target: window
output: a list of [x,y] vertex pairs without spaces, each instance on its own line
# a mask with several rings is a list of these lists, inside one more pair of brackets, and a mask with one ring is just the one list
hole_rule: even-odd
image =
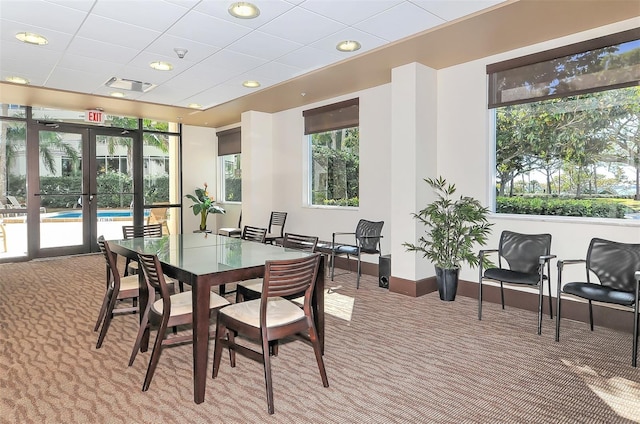
[[309,205],[315,205],[357,207],[359,203],[359,98],[346,101],[302,112],[305,122],[305,131],[309,145],[310,158],[309,175]]
[[495,108],[496,180],[496,213],[640,219],[640,30],[636,29],[558,49],[488,66],[490,108]]
[[218,168],[220,172],[219,181],[219,198],[224,202],[241,202],[242,198],[241,159],[241,130],[239,127],[228,130],[221,131],[216,134],[218,138],[218,148],[219,164]]

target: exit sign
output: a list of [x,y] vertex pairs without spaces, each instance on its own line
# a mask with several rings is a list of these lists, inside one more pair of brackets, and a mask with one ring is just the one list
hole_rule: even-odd
[[103,124],[105,123],[105,115],[103,111],[97,110],[86,110],[85,113],[85,121],[87,122]]

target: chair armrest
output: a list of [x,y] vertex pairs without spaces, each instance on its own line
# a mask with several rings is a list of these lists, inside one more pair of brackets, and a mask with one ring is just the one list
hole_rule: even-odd
[[336,236],[350,235],[354,235],[355,237],[355,232],[336,232],[332,233],[332,243],[331,248],[334,249],[335,247],[335,242]]
[[571,265],[583,263],[586,263],[586,259],[566,259],[564,260],[558,260],[557,263],[558,269],[560,270],[562,269],[564,265]]
[[640,281],[640,271],[636,271],[635,274],[635,278]]
[[555,255],[544,255],[539,257],[539,264],[542,265],[551,260],[552,259],[558,257]]

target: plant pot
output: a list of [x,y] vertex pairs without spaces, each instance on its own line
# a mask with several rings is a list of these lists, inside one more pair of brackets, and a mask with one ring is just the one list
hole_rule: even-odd
[[437,284],[439,295],[441,300],[446,301],[451,301],[455,300],[457,290],[459,275],[459,269],[445,269],[435,266],[436,274]]

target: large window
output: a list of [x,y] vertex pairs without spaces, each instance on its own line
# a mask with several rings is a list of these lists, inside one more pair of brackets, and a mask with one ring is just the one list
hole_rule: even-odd
[[231,129],[218,132],[216,134],[218,138],[218,155],[219,159],[218,168],[220,173],[219,180],[219,199],[223,202],[242,202],[241,157],[241,127]]
[[488,66],[490,108],[495,108],[496,164],[496,209],[498,213],[640,219],[640,80],[640,31],[634,30],[551,51]]
[[357,207],[359,203],[359,98],[347,101],[306,111],[302,114],[305,119],[305,133],[308,138],[310,156],[309,177],[309,205]]

